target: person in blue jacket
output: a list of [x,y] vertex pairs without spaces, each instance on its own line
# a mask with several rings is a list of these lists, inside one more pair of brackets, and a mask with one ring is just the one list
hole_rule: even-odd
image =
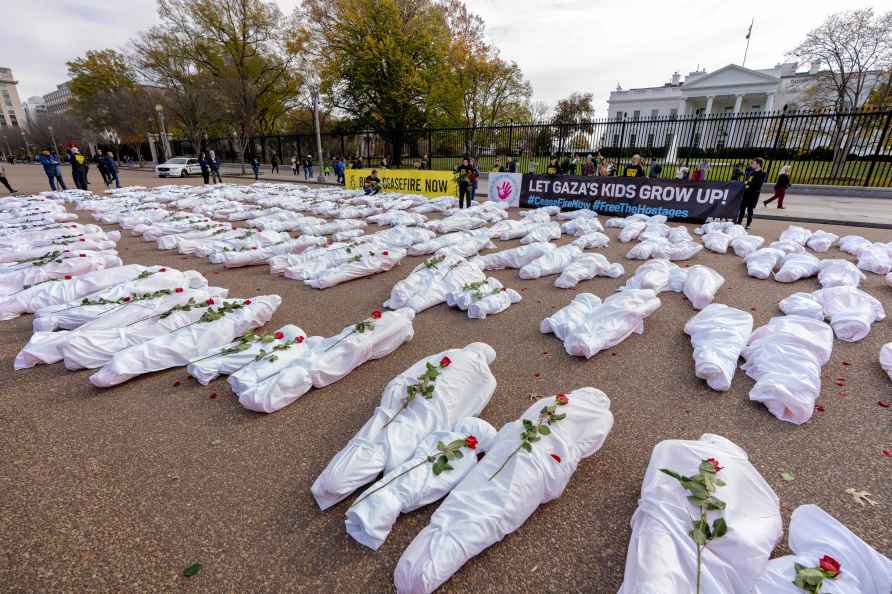
[[114,157],[113,153],[109,151],[104,156],[100,157],[100,161],[103,165],[105,169],[105,174],[107,181],[107,185],[110,185],[114,180],[116,188],[120,188],[119,171],[118,165]]
[[61,162],[55,154],[51,154],[48,149],[44,149],[38,157],[39,161],[43,167],[45,173],[48,178],[52,192],[57,190],[55,181],[58,181],[63,191],[67,189],[63,178],[60,169]]

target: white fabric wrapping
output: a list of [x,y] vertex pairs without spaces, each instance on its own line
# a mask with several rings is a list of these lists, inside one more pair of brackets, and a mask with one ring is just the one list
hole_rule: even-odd
[[306,285],[318,289],[330,288],[339,284],[390,270],[401,262],[408,255],[405,249],[394,248],[389,250],[376,251],[371,254],[362,256],[359,261],[349,261],[316,273],[310,278],[304,281]]
[[710,542],[702,553],[701,594],[750,594],[755,582],[764,571],[773,548],[781,538],[783,527],[778,497],[749,460],[744,450],[726,438],[705,433],[698,441],[674,440],[662,441],[654,448],[643,482],[638,506],[631,520],[632,532],[626,559],[624,580],[618,594],[691,594],[696,591],[696,545],[688,534],[699,509],[687,500],[688,493],[676,479],[659,471],[663,467],[688,476],[695,474],[702,460],[716,457],[722,468],[718,475],[727,485],[717,488],[716,496],[728,504],[720,514],[709,512],[708,522],[721,515],[730,528],[725,535]]
[[[185,289],[182,293],[178,293],[155,300],[136,302],[123,309],[107,315],[109,319],[101,321],[102,328],[92,328],[92,323],[86,324],[77,330],[73,338],[68,338],[60,348],[63,355],[66,368],[70,370],[100,367],[109,361],[115,353],[158,336],[165,334],[182,325],[198,319],[204,312],[206,307],[196,308],[189,312],[175,312],[167,318],[160,319],[160,315],[174,307],[185,303],[191,298],[197,303],[205,303],[208,298],[224,299],[229,291],[216,286],[202,289]],[[112,321],[118,322],[115,326],[103,326]]]
[[667,239],[672,243],[678,243],[694,241],[686,227],[678,226],[670,229]]
[[792,241],[804,246],[812,235],[812,231],[805,228],[793,225],[791,225],[783,231],[779,237],[779,241]]
[[821,266],[818,276],[819,283],[825,288],[839,286],[851,286],[855,287],[859,286],[861,281],[865,279],[866,275],[853,264],[847,260],[839,259],[821,260]]
[[764,244],[765,240],[763,237],[754,235],[743,235],[735,238],[731,240],[730,245],[736,255],[743,258],[748,256],[760,248]]
[[783,299],[778,305],[780,310],[786,315],[802,316],[822,321],[824,320],[824,314],[822,305],[817,301],[812,293],[798,292]]
[[365,362],[386,356],[414,337],[413,321],[415,313],[410,309],[405,308],[392,312],[383,312],[381,318],[373,321],[375,327],[362,333],[355,332],[352,324],[339,333],[328,338],[313,336],[287,350],[280,352],[277,361],[265,360],[250,364],[228,377],[230,385],[244,407],[257,412],[272,413],[291,404],[309,391],[312,387],[321,388],[340,380]]
[[767,279],[778,264],[786,256],[783,251],[773,248],[761,248],[751,253],[745,257],[745,263],[747,267],[747,272],[750,277],[761,279]]
[[492,315],[500,313],[506,310],[512,305],[521,301],[522,299],[521,295],[513,289],[504,289],[496,293],[492,293],[483,297],[482,299],[472,302],[466,311],[470,319],[485,319],[488,315]]
[[543,320],[540,324],[540,332],[544,334],[553,333],[559,339],[563,341],[570,329],[581,324],[586,319],[590,317],[592,313],[603,301],[593,293],[581,293],[576,295],[570,303]]
[[447,246],[437,250],[436,254],[447,253],[458,255],[465,258],[469,258],[477,255],[479,251],[486,249],[494,249],[497,247],[491,241],[489,231],[484,229],[472,232],[470,232],[464,241]]
[[497,223],[490,228],[492,236],[504,241],[521,238],[531,231],[537,224],[536,222],[527,220],[514,220],[508,219]]
[[646,229],[647,223],[640,221],[629,221],[622,229],[618,238],[620,242],[627,243],[637,239],[640,234]]
[[477,265],[456,256],[446,254],[429,259],[424,263],[420,264],[404,279],[397,282],[391,290],[390,298],[383,303],[384,307],[395,310],[405,307],[411,308],[417,313],[444,302],[450,292],[454,292],[469,284],[486,280],[486,276]]
[[699,264],[688,268],[677,268],[671,273],[670,290],[682,292],[692,304],[694,308],[700,310],[713,302],[716,294],[725,281],[724,277],[711,268]]
[[[633,333],[644,334],[644,320],[660,307],[661,303],[655,292],[647,289],[641,290],[627,290],[610,296],[592,311],[589,316],[568,327],[563,342],[565,350],[569,355],[590,358],[603,350],[610,348],[620,343]],[[573,319],[568,324],[577,321]]]
[[[496,352],[486,343],[472,343],[461,349],[450,349],[422,359],[397,376],[385,386],[380,403],[370,418],[344,448],[334,456],[312,485],[311,491],[321,509],[327,509],[347,497],[357,489],[370,482],[381,472],[389,472],[409,459],[422,440],[432,432],[449,430],[463,417],[479,415],[489,402],[496,388],[496,380],[489,367],[496,358]],[[426,364],[438,365],[444,356],[449,356],[451,364],[442,370],[434,385],[433,397],[429,399],[419,396],[412,399],[406,407],[407,387],[418,382],[418,377],[425,372]]]
[[471,234],[461,231],[442,235],[427,241],[417,243],[411,246],[408,251],[410,256],[415,256],[431,254],[444,247],[455,244],[468,240]]
[[588,280],[600,276],[615,278],[622,276],[625,272],[624,267],[618,263],[610,263],[604,255],[600,254],[584,253],[576,258],[562,270],[561,274],[555,281],[554,286],[560,288],[575,288],[581,280]]
[[861,236],[851,235],[840,237],[838,245],[840,250],[851,255],[857,256],[863,248],[872,244],[872,242]]
[[631,248],[624,256],[628,259],[646,260],[651,258],[666,259],[669,257],[669,251],[673,245],[666,238],[655,238],[642,241]]
[[[230,375],[254,361],[262,349],[267,353],[273,352],[274,347],[293,343],[297,339],[302,340],[306,338],[306,333],[296,325],[288,324],[272,332],[273,336],[271,342],[266,342],[259,340],[254,341],[244,350],[235,353],[219,354],[227,347],[233,346],[235,342],[215,348],[190,364],[186,368],[187,373],[198,381],[201,385],[206,385],[221,375]],[[283,338],[274,338],[279,332]]]
[[579,237],[595,232],[604,232],[604,227],[597,218],[584,218],[577,218],[562,224],[561,229],[562,233]]
[[477,299],[477,295],[483,296],[499,292],[503,289],[503,283],[494,277],[487,277],[483,283],[475,288],[476,283],[462,286],[451,291],[446,295],[446,303],[451,307],[456,307],[463,311],[467,311],[471,304]]
[[625,284],[620,290],[641,289],[651,289],[659,293],[669,288],[672,272],[678,269],[678,266],[664,259],[653,259],[639,266],[632,277],[627,280]]
[[772,559],[752,590],[752,594],[802,594],[802,590],[793,583],[796,576],[795,563],[809,568],[818,567],[821,557],[828,555],[840,563],[840,571],[836,578],[824,580],[821,592],[828,594],[887,594],[892,591],[892,561],[871,547],[841,523],[816,505],[802,505],[792,512],[789,528],[789,545],[794,554]]
[[861,248],[858,254],[858,268],[876,274],[885,275],[892,271],[892,259],[885,244],[879,243],[874,243]]
[[807,241],[806,246],[813,251],[821,253],[827,252],[839,239],[838,235],[828,232],[819,229],[813,233]]
[[727,253],[732,237],[720,232],[712,232],[704,235],[702,239],[706,249],[713,252],[723,254]]
[[801,244],[790,240],[786,240],[782,241],[776,241],[771,243],[768,247],[780,250],[786,254],[801,253],[805,253],[806,251],[805,247]]
[[[613,425],[609,398],[599,390],[587,386],[567,394],[569,404],[557,408],[567,417],[551,425],[551,431],[534,444],[531,452],[519,450],[494,478],[490,478],[518,447],[524,419],[536,422],[542,408],[555,402],[549,398],[533,404],[518,420],[505,425],[499,432],[489,452],[452,491],[431,517],[430,524],[418,534],[402,555],[395,569],[395,584],[399,594],[425,594],[433,592],[473,557],[521,527],[540,505],[557,498],[561,495],[581,460],[592,455],[600,449]],[[551,455],[559,456],[558,463]]]
[[753,329],[753,316],[747,312],[720,304],[710,304],[687,322],[684,330],[691,338],[696,377],[706,380],[710,388],[717,391],[726,391],[730,389],[740,354],[748,341]]
[[598,214],[594,211],[586,209],[580,209],[578,210],[568,211],[556,213],[556,219],[567,221],[583,218],[597,218]]
[[61,260],[51,262],[43,266],[30,266],[16,269],[8,268],[0,271],[0,297],[8,297],[24,289],[32,287],[45,281],[63,279],[67,276],[78,276],[89,272],[122,266],[123,263],[119,257],[105,252],[83,252],[84,256],[74,255]]
[[[388,472],[368,488],[346,512],[346,530],[349,535],[365,546],[377,550],[383,543],[400,513],[408,513],[440,499],[449,493],[479,462],[476,454],[485,452],[496,436],[496,430],[486,421],[473,417],[466,417],[458,422],[452,431],[435,431],[424,438],[408,460]],[[451,469],[434,476],[429,457],[438,455],[437,443],[448,444],[452,441],[476,437],[478,444],[475,450],[462,447],[462,457],[450,462]]]
[[476,257],[470,260],[482,270],[499,270],[508,268],[515,269],[519,269],[540,257],[556,249],[556,245],[546,242],[541,242],[537,243],[533,243]]
[[577,247],[571,244],[567,244],[552,250],[520,268],[519,273],[519,278],[527,280],[541,278],[541,277],[560,273],[565,267],[582,254],[582,251]]
[[751,336],[749,342],[742,355],[746,361],[741,368],[756,382],[749,394],[750,400],[762,402],[778,419],[800,425],[809,420],[813,414],[815,402],[820,394],[821,378],[821,368],[829,361],[833,346],[833,329],[822,321],[795,315],[773,317],[769,323],[757,329]]
[[608,236],[601,232],[592,232],[581,235],[571,243],[581,249],[601,248],[607,247],[610,241]]
[[879,361],[882,368],[887,374],[892,381],[892,342],[882,345],[879,355]]
[[148,269],[144,266],[135,264],[102,269],[70,278],[36,285],[0,300],[0,320],[14,319],[23,313],[32,313],[42,308],[65,303],[114,285],[134,279],[142,272]]
[[794,282],[804,278],[808,278],[816,275],[820,269],[821,265],[821,261],[813,255],[806,253],[791,253],[784,257],[780,269],[773,274],[776,281],[787,283]]
[[885,319],[885,314],[883,306],[879,301],[867,293],[855,287],[847,286],[838,286],[819,290],[813,293],[815,300],[821,304],[824,315],[828,320],[837,338],[846,342],[858,342],[867,336],[873,323]]
[[91,383],[98,387],[111,387],[143,374],[185,365],[222,344],[227,343],[251,328],[257,328],[269,321],[282,301],[278,295],[252,297],[251,303],[212,322],[193,324],[116,353],[108,363],[90,377]]
[[561,225],[556,222],[540,223],[535,226],[525,235],[519,240],[522,245],[534,243],[545,242],[560,239],[561,235]]
[[233,268],[246,266],[259,265],[265,263],[271,258],[275,256],[289,254],[300,254],[310,248],[323,246],[327,243],[324,237],[312,236],[303,236],[294,240],[287,240],[280,243],[257,249],[249,248],[236,251],[227,251],[213,253],[209,257],[209,261],[214,264],[222,264],[227,268]]

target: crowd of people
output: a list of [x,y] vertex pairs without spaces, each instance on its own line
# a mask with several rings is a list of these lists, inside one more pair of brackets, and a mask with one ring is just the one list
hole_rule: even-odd
[[[72,182],[77,189],[88,190],[90,185],[89,174],[92,165],[96,167],[106,187],[110,187],[113,183],[117,188],[121,188],[119,173],[119,164],[114,154],[110,151],[96,153],[90,156],[83,154],[77,146],[70,146],[61,157],[55,149],[45,148],[36,157],[36,162],[42,166],[52,191],[69,189],[62,174],[63,165],[70,165]],[[12,187],[9,182],[5,165],[0,160],[0,181],[10,194],[16,194],[17,190]],[[7,156],[5,160],[11,164],[15,163],[15,156]],[[28,158],[24,162],[31,162]]]

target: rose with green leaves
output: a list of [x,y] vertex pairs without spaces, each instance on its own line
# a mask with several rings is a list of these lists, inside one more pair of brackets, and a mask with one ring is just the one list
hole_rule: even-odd
[[544,436],[550,435],[552,425],[566,418],[566,413],[557,413],[558,407],[569,405],[570,400],[565,394],[557,394],[553,403],[542,408],[536,422],[526,419],[522,419],[523,430],[520,435],[520,443],[508,456],[494,473],[489,477],[490,481],[495,478],[513,457],[522,450],[528,453],[532,453],[534,444]]

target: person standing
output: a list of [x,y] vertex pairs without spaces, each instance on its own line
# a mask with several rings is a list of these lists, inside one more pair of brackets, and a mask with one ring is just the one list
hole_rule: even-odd
[[655,161],[651,162],[649,174],[648,176],[651,178],[659,178],[662,172],[662,165]]
[[730,181],[740,181],[744,177],[743,168],[743,164],[739,162],[734,164],[731,174]]
[[113,153],[109,151],[102,157],[100,157],[100,162],[104,165],[107,182],[107,186],[110,186],[112,181],[114,181],[116,189],[121,187],[119,177],[119,168],[117,162],[115,161]]
[[644,168],[641,164],[641,158],[639,154],[634,154],[630,163],[625,166],[622,177],[645,177],[645,172]]
[[271,174],[275,173],[278,174],[279,172],[279,160],[278,155],[274,153],[272,156],[270,161],[271,165]]
[[501,172],[505,172],[506,170],[504,166],[502,166],[501,161],[500,159],[496,159],[495,164],[492,170],[490,171],[497,173]]
[[220,163],[212,152],[208,163],[210,168],[211,176],[212,183],[222,183],[222,179],[220,173]]
[[253,157],[250,163],[255,179],[255,181],[259,181],[260,163],[257,157]]
[[707,181],[708,176],[708,172],[711,166],[709,162],[705,159],[700,162],[699,166],[700,174],[700,181]]
[[690,178],[689,176],[690,181],[698,182],[702,180],[702,171],[696,164],[690,172]]
[[298,175],[299,163],[298,157],[295,155],[291,158],[290,162],[293,175],[293,176],[297,176]]
[[762,202],[764,207],[775,200],[778,201],[777,209],[784,209],[783,203],[786,191],[791,186],[790,179],[791,166],[784,166],[781,170],[774,188],[774,193],[772,197]]
[[108,173],[103,159],[100,153],[100,155],[94,158],[94,162],[95,162],[101,176],[104,184],[109,188],[110,182],[108,177]]
[[73,147],[70,149],[71,153],[71,159],[72,177],[77,188],[83,190],[87,190],[87,183],[86,179],[87,167],[87,160],[85,156],[81,154],[78,147]]
[[470,187],[470,200],[472,204],[476,197],[476,192],[478,187],[479,177],[479,172],[476,166],[476,161],[473,159],[470,160],[471,171],[469,175]]
[[749,172],[744,181],[744,190],[743,197],[737,218],[736,224],[740,225],[746,215],[746,229],[750,227],[753,216],[753,211],[758,202],[762,186],[766,178],[766,174],[762,169],[764,162],[761,158],[752,159]]
[[592,176],[596,175],[596,166],[592,155],[588,155],[585,162],[583,166],[582,173],[585,176]]
[[507,171],[511,173],[516,173],[517,167],[516,163],[511,156],[507,157],[506,167]]
[[459,208],[465,208],[465,202],[467,202],[467,207],[470,207],[471,203],[470,192],[470,182],[469,177],[472,170],[469,158],[464,158],[459,166],[455,170],[455,178],[458,183],[459,199]]
[[38,160],[41,164],[48,179],[52,191],[57,191],[56,181],[58,181],[63,191],[67,189],[59,169],[60,165],[59,159],[47,149],[44,149],[38,157]]
[[309,181],[312,176],[313,170],[312,161],[312,157],[309,155],[303,159],[302,165],[303,163],[303,169],[305,181]]
[[547,164],[545,174],[551,176],[557,176],[560,172],[560,166],[558,162],[557,158],[551,158]]
[[203,183],[206,185],[209,184],[210,178],[210,168],[208,158],[206,153],[202,153],[199,158],[199,166],[200,166],[203,179]]
[[5,165],[0,162],[0,182],[6,187],[10,194],[16,194],[17,190],[13,189],[8,182],[7,177],[6,169]]

